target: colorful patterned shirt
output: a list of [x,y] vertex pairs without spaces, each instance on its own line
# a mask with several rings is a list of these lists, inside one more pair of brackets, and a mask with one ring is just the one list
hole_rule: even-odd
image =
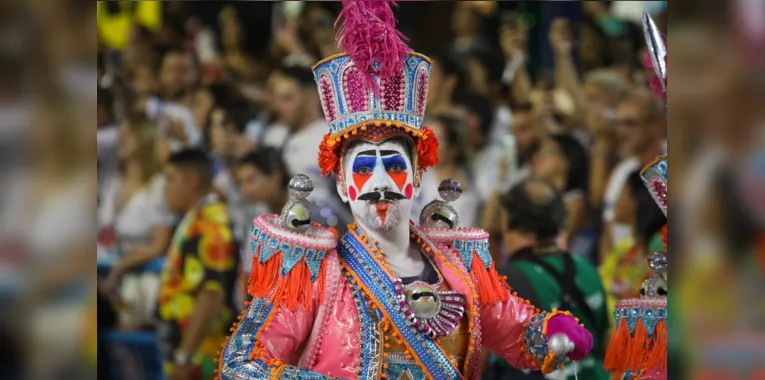
[[184,329],[188,326],[198,291],[208,289],[218,289],[224,293],[224,305],[214,323],[209,334],[203,341],[192,362],[202,367],[214,368],[212,361],[224,340],[235,315],[233,307],[232,297],[237,275],[238,255],[226,206],[214,196],[208,196],[194,209],[188,212],[175,231],[160,280],[159,302],[158,309],[160,324],[158,328],[159,341],[166,360],[170,360],[174,351],[180,344]]

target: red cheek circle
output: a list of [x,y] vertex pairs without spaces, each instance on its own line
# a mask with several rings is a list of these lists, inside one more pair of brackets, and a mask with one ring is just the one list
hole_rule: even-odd
[[357,193],[356,189],[352,186],[350,186],[348,192],[351,200],[354,201],[355,201],[357,197]]
[[404,194],[408,200],[412,198],[413,191],[413,187],[412,184],[407,184],[407,185],[405,189]]

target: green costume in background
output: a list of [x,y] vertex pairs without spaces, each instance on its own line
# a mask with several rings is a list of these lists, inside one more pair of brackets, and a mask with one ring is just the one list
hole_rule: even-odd
[[[592,312],[592,320],[587,317],[588,313],[572,299],[567,300],[573,307],[569,311],[576,316],[593,335],[593,348],[589,357],[575,363],[579,379],[596,380],[607,380],[611,378],[603,368],[606,341],[611,319],[607,311],[604,290],[601,279],[596,269],[584,258],[563,253],[555,254],[544,257],[535,256],[532,247],[518,251],[513,255],[511,261],[499,272],[507,278],[508,284],[521,297],[529,300],[535,307],[548,310],[561,307],[563,293],[560,284],[543,266],[548,266],[560,275],[564,275],[564,262],[569,259],[572,264],[573,280]],[[541,373],[524,373],[515,369],[499,358],[497,357],[488,373],[492,379],[545,379]],[[546,378],[557,379],[574,379],[574,366],[570,365],[563,370],[550,375]]]

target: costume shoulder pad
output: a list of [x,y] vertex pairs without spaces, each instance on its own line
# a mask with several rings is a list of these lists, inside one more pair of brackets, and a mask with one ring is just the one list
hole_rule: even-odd
[[491,268],[492,264],[492,259],[489,249],[489,234],[484,230],[479,228],[469,227],[453,229],[432,227],[419,227],[422,234],[442,250],[446,249],[455,251],[468,271],[473,267],[474,261],[481,264],[487,269]]
[[493,264],[489,252],[489,233],[479,228],[460,226],[459,214],[450,203],[458,200],[463,190],[458,181],[451,179],[446,179],[439,184],[438,189],[439,194],[443,200],[433,200],[422,209],[420,216],[420,231],[431,241],[441,249],[454,250],[458,252],[466,269],[472,272],[474,257],[488,269]]
[[[290,191],[294,196],[284,208],[281,214],[263,214],[254,219],[251,237],[249,242],[253,257],[252,267],[248,283],[248,292],[254,297],[270,300],[273,304],[284,304],[293,311],[300,303],[306,310],[312,310],[316,300],[323,297],[325,272],[329,261],[336,259],[337,236],[335,232],[316,223],[312,223],[310,217],[310,206],[304,198],[312,188],[308,177],[298,175],[290,181]],[[304,192],[298,193],[296,179],[303,181]]]

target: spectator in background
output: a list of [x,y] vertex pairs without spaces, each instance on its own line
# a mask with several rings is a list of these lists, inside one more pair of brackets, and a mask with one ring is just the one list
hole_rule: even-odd
[[315,51],[315,56],[322,58],[344,52],[337,45],[335,38],[336,34],[334,28],[334,20],[333,15],[322,6],[326,3],[321,3],[321,5],[312,6],[308,5],[306,17],[308,22],[309,28],[306,32],[310,32],[308,39],[312,44]]
[[250,56],[246,49],[244,29],[234,6],[226,6],[219,14],[219,25],[221,33],[222,57],[226,68],[232,80],[239,82],[251,82],[256,78],[257,70],[257,65],[253,57]]
[[467,171],[469,154],[467,145],[464,137],[465,129],[461,120],[455,117],[445,115],[430,119],[429,126],[439,142],[439,164],[432,169],[422,174],[421,181],[421,191],[412,208],[412,220],[419,220],[419,214],[424,206],[435,199],[439,199],[438,188],[441,181],[451,178],[458,181],[462,187],[462,194],[457,201],[452,202],[460,217],[460,226],[474,226],[477,221],[480,207],[472,179]]
[[244,201],[237,185],[235,175],[237,162],[251,147],[250,142],[243,134],[243,130],[251,117],[251,113],[246,104],[235,102],[221,102],[215,106],[212,113],[209,133],[213,165],[213,187],[215,192],[226,202],[229,214],[233,222],[236,241],[244,241],[246,236],[241,235],[242,230],[241,226],[251,224],[246,218],[244,206]]
[[[252,225],[251,221],[263,212],[279,214],[288,199],[287,187],[290,177],[285,167],[279,150],[269,147],[264,147],[247,154],[241,158],[237,166],[236,175],[240,191],[246,202],[247,216],[248,223],[244,226],[244,236],[248,236]],[[241,254],[242,258],[242,264],[240,269],[239,298],[245,300],[247,283],[252,262],[253,255],[248,244],[242,244]]]
[[254,142],[255,146],[264,146],[278,148],[282,147],[291,133],[290,127],[280,120],[279,115],[275,108],[275,90],[285,79],[283,74],[279,71],[273,71],[269,75],[265,83],[264,95],[260,104],[260,110],[255,118],[248,125],[245,133],[250,140]]
[[616,122],[615,137],[618,143],[614,146],[622,160],[616,167],[610,176],[604,199],[603,219],[605,224],[601,250],[604,255],[611,251],[622,239],[635,239],[636,215],[635,198],[633,197],[629,180],[635,173],[655,159],[659,154],[666,150],[666,133],[665,110],[664,106],[654,94],[647,91],[637,91],[629,94],[621,103],[618,110],[618,118]]
[[[506,277],[511,288],[538,308],[570,311],[592,333],[593,349],[588,357],[577,362],[577,367],[569,366],[547,377],[559,379],[575,379],[574,370],[582,379],[605,380],[610,378],[609,374],[602,368],[608,336],[610,316],[606,309],[604,289],[597,271],[586,259],[572,254],[557,246],[555,241],[563,226],[566,214],[563,198],[553,185],[542,179],[531,177],[513,187],[502,199],[502,205],[506,213],[502,219],[505,250],[510,253],[510,262],[498,271]],[[484,375],[492,379],[545,379],[540,372],[524,373],[509,366],[501,359]]]
[[169,380],[196,379],[212,379],[217,366],[214,362],[236,314],[232,300],[236,278],[238,258],[226,207],[212,191],[212,165],[207,155],[200,150],[183,150],[172,155],[165,170],[165,196],[170,209],[179,214],[185,214],[173,237],[162,274],[159,292],[159,322],[157,332],[161,350],[166,363],[165,370]]
[[317,222],[325,223],[332,227],[343,226],[352,219],[347,208],[337,196],[335,189],[335,183],[322,176],[317,161],[319,150],[319,144],[329,128],[326,121],[322,115],[313,75],[309,68],[293,66],[280,69],[282,77],[274,85],[274,107],[279,119],[290,127],[292,133],[285,143],[283,150],[284,161],[291,175],[304,174],[312,179],[314,186],[314,191],[308,198],[316,210],[312,214]]
[[457,66],[451,58],[447,56],[442,57],[436,56],[431,56],[433,63],[431,69],[431,76],[428,84],[427,105],[426,114],[436,116],[454,112],[454,107],[453,99],[455,94],[460,94],[464,92],[464,89],[460,87],[462,83],[459,70]]
[[110,181],[114,176],[118,174],[118,164],[117,143],[119,135],[119,128],[116,124],[114,112],[114,97],[112,92],[102,87],[98,87],[97,92],[97,150],[99,197],[101,196],[104,185]]
[[164,255],[168,246],[176,218],[168,209],[165,203],[163,193],[164,181],[160,175],[161,167],[155,151],[156,143],[156,126],[142,114],[132,114],[123,124],[120,130],[119,153],[121,175],[114,178],[106,185],[99,212],[99,221],[103,228],[113,229],[120,258],[111,269],[107,278],[102,284],[102,290],[107,294],[118,292],[120,301],[118,307],[120,328],[124,330],[143,328],[152,325],[157,298],[158,278],[156,274],[148,272],[133,274],[131,270]]
[[450,54],[462,72],[466,72],[471,59],[485,52],[490,52],[492,48],[487,40],[481,33],[481,15],[475,7],[468,2],[457,2],[452,17],[452,30],[455,37],[450,48]]
[[465,137],[469,148],[474,154],[471,158],[470,167],[475,179],[476,189],[481,200],[484,201],[490,197],[500,184],[497,180],[499,167],[502,155],[501,150],[490,148],[488,134],[494,119],[494,109],[489,99],[484,96],[473,94],[468,94],[457,100],[457,114],[466,122]]
[[666,133],[665,108],[661,101],[651,92],[642,90],[629,93],[619,107],[616,131],[616,138],[619,143],[613,147],[619,151],[622,159],[610,176],[604,200],[603,222],[604,228],[600,243],[601,272],[609,294],[609,305],[620,299],[637,296],[641,282],[651,274],[644,256],[647,252],[649,235],[661,226],[651,228],[657,218],[660,222],[664,217],[657,207],[648,207],[650,196],[639,178],[639,170],[654,160],[661,152],[666,151],[665,139]]
[[196,82],[198,73],[193,55],[185,50],[171,50],[163,56],[159,73],[161,97],[154,96],[144,97],[138,101],[138,109],[146,112],[147,116],[159,126],[159,134],[170,139],[172,151],[178,150],[184,147],[196,147],[202,143],[202,132],[198,125],[189,105],[193,95],[192,90]]

